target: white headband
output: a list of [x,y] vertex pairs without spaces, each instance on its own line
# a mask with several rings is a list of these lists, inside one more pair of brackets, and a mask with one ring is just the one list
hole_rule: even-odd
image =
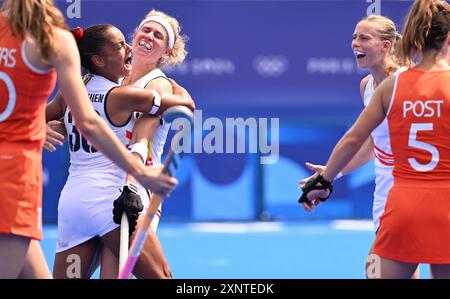
[[148,22],[153,21],[158,23],[164,27],[168,35],[168,46],[169,48],[173,48],[175,40],[175,36],[174,31],[172,27],[168,21],[164,18],[160,16],[150,16],[142,21],[137,29],[140,30],[144,24]]

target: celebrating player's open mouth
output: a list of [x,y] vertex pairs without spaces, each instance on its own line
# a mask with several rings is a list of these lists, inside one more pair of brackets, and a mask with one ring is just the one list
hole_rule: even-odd
[[124,62],[124,67],[127,71],[131,71],[132,67],[132,54],[131,49],[130,51],[126,57],[125,61]]
[[354,52],[355,56],[357,59],[359,61],[366,57],[366,53],[359,51],[355,50]]

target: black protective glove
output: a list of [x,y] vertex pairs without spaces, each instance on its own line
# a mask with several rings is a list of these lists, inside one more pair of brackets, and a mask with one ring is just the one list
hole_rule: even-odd
[[127,216],[129,224],[129,234],[130,237],[135,230],[137,225],[137,221],[141,212],[143,211],[143,205],[140,197],[137,191],[137,187],[130,184],[123,187],[122,193],[114,202],[113,215],[113,220],[115,223],[120,225],[121,223],[122,214],[125,212]]
[[322,174],[320,174],[315,177],[307,181],[305,185],[301,188],[303,192],[299,200],[297,201],[300,203],[309,202],[307,195],[310,191],[315,190],[319,190],[328,189],[329,193],[327,197],[325,198],[320,198],[319,197],[320,201],[324,202],[331,196],[333,189],[333,187],[332,182],[327,181],[323,178]]

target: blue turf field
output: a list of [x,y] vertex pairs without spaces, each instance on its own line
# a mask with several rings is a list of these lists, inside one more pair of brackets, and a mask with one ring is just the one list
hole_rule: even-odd
[[[347,221],[343,220],[328,222],[262,222],[240,223],[161,223],[158,230],[159,237],[175,278],[317,278],[364,278],[364,263],[369,249],[374,239],[371,221]],[[42,244],[48,262],[53,268],[54,251],[56,240],[56,226],[46,226],[44,232],[44,240]],[[421,267],[421,278],[428,278],[428,267]]]

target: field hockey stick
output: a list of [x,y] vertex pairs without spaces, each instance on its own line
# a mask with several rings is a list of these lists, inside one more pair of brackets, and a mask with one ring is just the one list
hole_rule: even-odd
[[119,272],[124,266],[128,256],[129,244],[129,226],[128,219],[126,215],[126,213],[123,213],[121,218],[120,233],[120,240],[119,261]]
[[[174,176],[179,165],[181,160],[182,154],[183,153],[176,153],[173,151],[169,151],[168,155],[167,156],[166,161],[170,161],[167,169],[170,171],[165,170],[165,173],[171,176]],[[152,208],[153,216],[151,220],[150,226],[155,233],[156,233],[162,213],[162,206],[164,199],[158,201],[157,200],[151,201],[155,204]]]
[[159,223],[160,218],[162,214],[162,201],[157,208],[157,209],[151,221],[150,226],[155,233],[156,233]]
[[[156,194],[152,194],[149,206],[146,211],[145,217],[138,227],[136,234],[130,248],[128,257],[123,267],[119,273],[118,279],[129,279],[131,275],[140,253],[147,237],[149,228],[153,219],[162,205],[163,198]],[[173,149],[174,145],[179,143],[180,140],[183,136],[181,127],[172,139],[172,144],[166,158],[164,165],[163,172],[169,176],[173,176],[179,164],[182,153],[175,153]],[[184,106],[175,106],[166,110],[162,115],[163,119],[169,123],[178,118],[186,118],[192,125],[193,121],[193,112]],[[157,227],[159,221],[159,216],[156,216],[158,220],[155,222]]]

